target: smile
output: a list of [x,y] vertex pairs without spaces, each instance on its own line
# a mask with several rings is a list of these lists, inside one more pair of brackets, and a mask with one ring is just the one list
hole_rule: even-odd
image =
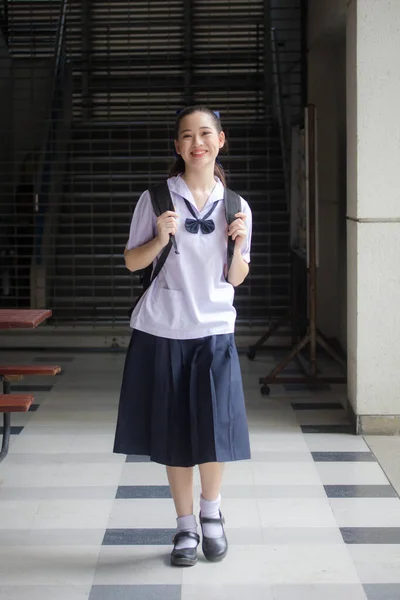
[[193,157],[198,158],[203,156],[208,152],[205,150],[203,151],[194,151],[191,153]]

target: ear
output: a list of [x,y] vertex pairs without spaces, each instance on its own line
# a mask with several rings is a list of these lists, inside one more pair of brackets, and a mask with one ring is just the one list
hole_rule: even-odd
[[179,142],[176,140],[174,140],[175,149],[177,154],[180,154],[179,146]]
[[225,134],[222,130],[219,134],[219,148],[222,149],[224,147],[225,143]]

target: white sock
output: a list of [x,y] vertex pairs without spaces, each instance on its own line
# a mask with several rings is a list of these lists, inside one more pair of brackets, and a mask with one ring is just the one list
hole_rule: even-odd
[[[220,494],[217,499],[212,501],[206,500],[201,494],[200,499],[200,512],[202,517],[211,518],[215,518],[219,519],[220,515],[219,511],[221,500]],[[223,530],[222,525],[218,524],[210,523],[206,523],[202,525],[205,537],[214,538],[220,538],[223,534]]]
[[[185,531],[189,531],[194,533],[198,533],[197,528],[197,524],[195,515],[187,515],[189,516],[177,517],[177,532]],[[193,548],[197,546],[196,540],[190,537],[185,537],[178,541],[179,542],[175,545],[175,549]]]

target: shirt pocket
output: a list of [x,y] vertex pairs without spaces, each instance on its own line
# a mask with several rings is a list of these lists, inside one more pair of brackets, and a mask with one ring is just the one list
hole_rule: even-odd
[[165,288],[158,288],[155,300],[155,305],[153,315],[154,321],[164,327],[168,327],[172,329],[179,329],[182,327],[184,306],[183,308],[183,295],[181,291],[167,289]]

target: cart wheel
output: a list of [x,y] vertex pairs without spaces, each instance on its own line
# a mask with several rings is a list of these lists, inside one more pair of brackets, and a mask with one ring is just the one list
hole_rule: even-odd
[[248,359],[250,360],[254,360],[256,353],[253,347],[249,347],[249,349],[247,355]]
[[270,394],[270,387],[267,385],[263,385],[260,390],[262,395],[267,396]]

